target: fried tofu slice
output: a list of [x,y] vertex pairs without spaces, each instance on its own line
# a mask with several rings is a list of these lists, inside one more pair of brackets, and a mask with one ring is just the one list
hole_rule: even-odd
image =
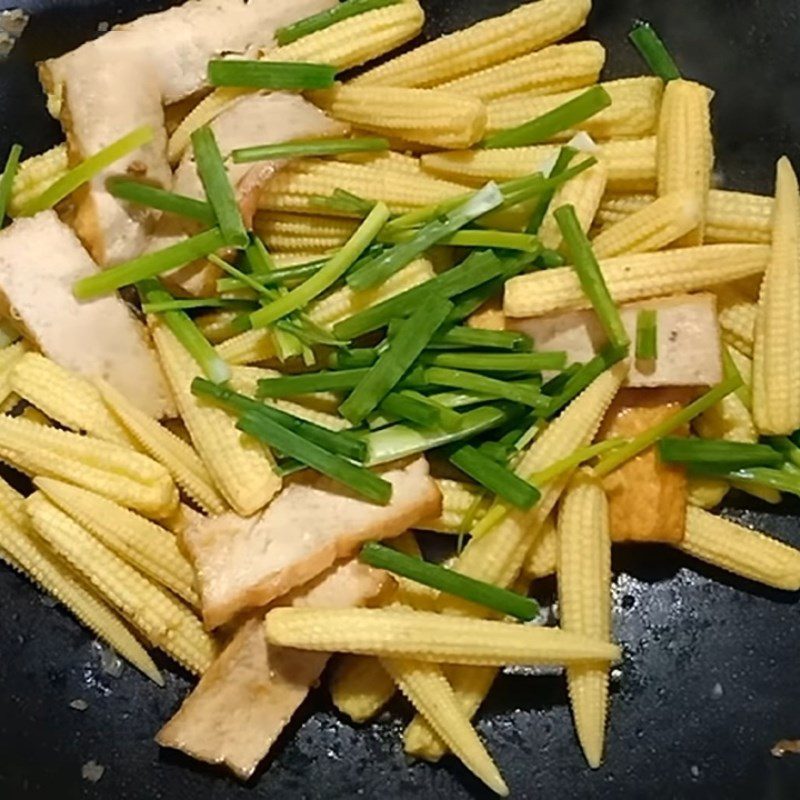
[[[605,477],[604,486],[608,497],[611,539],[616,542],[630,541],[679,543],[683,539],[687,501],[687,478],[683,468],[661,462],[655,448],[650,448]],[[631,437],[649,429],[672,415],[693,398],[689,389],[669,388],[654,389],[627,389],[620,392],[607,415],[600,433],[600,438]],[[687,426],[672,435],[688,435]]]
[[[249,619],[243,623],[228,646],[212,665],[172,719],[157,734],[156,741],[162,746],[181,750],[194,758],[208,763],[224,765],[243,781],[251,776],[322,673],[330,655],[288,649],[266,644],[262,615]],[[353,560],[334,567],[287,600],[290,605],[299,607],[344,608],[360,606],[379,594],[386,581],[385,575]]]
[[[643,308],[657,311],[657,339],[658,357],[652,362],[642,362],[633,357],[625,386],[635,388],[682,386],[694,387],[714,385],[722,380],[722,353],[715,294],[701,293],[632,303],[620,309],[622,320],[632,342],[636,339],[637,315]],[[566,351],[568,363],[588,361],[601,350],[607,339],[594,311],[576,311],[549,316],[519,319],[507,318],[507,328],[531,335],[538,350]]]
[[381,476],[392,484],[393,494],[389,506],[379,506],[345,492],[341,486],[324,477],[289,484],[262,513],[246,518],[230,513],[205,519],[189,527],[182,537],[188,554],[195,567],[201,595],[204,621],[209,628],[216,628],[246,609],[264,606],[313,578],[340,558],[351,555],[366,540],[392,538],[419,522],[440,512],[441,496],[424,457],[403,465],[388,465]]
[[174,401],[144,326],[136,320],[124,302],[116,294],[85,302],[78,302],[71,291],[76,280],[97,273],[97,267],[70,228],[50,210],[29,218],[20,218],[0,233],[0,311],[12,319],[46,356],[61,366],[88,378],[101,377],[123,394],[136,406],[153,418],[176,416]]

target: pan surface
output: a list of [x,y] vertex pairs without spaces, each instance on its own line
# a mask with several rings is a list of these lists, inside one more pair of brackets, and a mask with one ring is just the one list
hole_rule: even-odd
[[[796,800],[800,795],[800,755],[775,758],[769,752],[777,740],[800,738],[799,598],[738,581],[660,548],[620,548],[615,554],[615,635],[625,648],[625,663],[615,672],[605,767],[594,773],[587,769],[574,738],[563,678],[504,675],[480,715],[479,728],[517,798],[599,798]],[[128,668],[117,678],[102,670],[99,649],[80,626],[17,575],[0,568],[0,798],[4,800],[100,798],[130,800],[245,800],[251,798],[477,798],[490,796],[450,758],[438,767],[406,763],[399,738],[409,711],[400,704],[374,722],[358,729],[340,720],[321,690],[300,711],[258,777],[246,786],[174,753],[159,752],[152,735],[177,707],[190,685],[185,676],[166,670],[167,687],[161,691]],[[634,17],[650,19],[669,43],[684,73],[717,89],[714,111],[718,150],[718,170],[727,187],[770,193],[774,161],[785,152],[800,166],[800,4],[795,0],[596,0],[588,31],[609,49],[608,75],[617,77],[645,71],[624,37]],[[0,154],[17,140],[35,153],[58,141],[58,127],[47,117],[32,65],[35,60],[69,50],[107,26],[168,5],[154,0],[0,0],[0,8],[22,7],[33,13],[30,24],[10,59],[0,66]],[[423,0],[429,19],[425,36],[439,35],[519,4],[513,0]],[[800,546],[800,504],[771,509],[748,499],[733,503],[729,513]],[[92,760],[106,769],[94,785],[81,777],[82,766]],[[544,600],[552,598],[552,585],[539,592]],[[83,711],[69,705],[76,699],[88,704]]]

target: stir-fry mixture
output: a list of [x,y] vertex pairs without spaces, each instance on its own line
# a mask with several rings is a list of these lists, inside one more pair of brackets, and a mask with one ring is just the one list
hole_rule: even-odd
[[[611,666],[624,656],[611,635],[611,544],[660,542],[745,578],[788,591],[800,590],[800,550],[712,513],[732,487],[771,502],[800,491],[800,198],[791,163],[778,162],[775,198],[725,190],[713,184],[712,89],[686,78],[650,25],[638,22],[630,35],[650,74],[598,83],[606,52],[597,41],[557,42],[585,25],[590,0],[541,0],[371,64],[421,33],[425,11],[417,0],[194,0],[116,29],[38,67],[50,110],[62,123],[67,143],[27,160],[13,147],[0,183],[0,289],[2,308],[0,460],[32,479],[26,496],[0,481],[0,557],[56,597],[101,639],[157,684],[163,680],[150,652],[157,648],[200,680],[156,738],[159,743],[249,778],[321,675],[337,709],[357,723],[373,718],[398,690],[418,712],[403,734],[407,753],[433,762],[451,752],[499,795],[509,790],[471,722],[502,666],[565,666],[577,738],[591,768],[602,764]],[[558,627],[548,627],[529,591],[535,580],[555,574],[558,587]],[[451,557],[440,565],[422,557],[431,532],[452,535]]]

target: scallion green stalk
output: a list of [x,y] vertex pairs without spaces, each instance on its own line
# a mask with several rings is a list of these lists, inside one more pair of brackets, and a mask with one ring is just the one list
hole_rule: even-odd
[[403,0],[344,0],[329,9],[320,12],[278,29],[275,34],[276,42],[282,46],[289,44],[299,39],[322,30],[351,17],[373,10],[397,4]]
[[[522,233],[497,230],[478,230],[470,229],[459,231],[441,240],[441,245],[486,249],[498,249],[536,253],[541,252],[541,244],[537,237],[528,233]],[[413,230],[392,232],[379,236],[380,240],[390,243],[402,243],[412,241],[415,235]]]
[[250,310],[257,306],[253,301],[237,299],[232,299],[213,297],[206,298],[186,299],[174,299],[162,302],[146,303],[142,304],[142,310],[145,314],[154,313],[162,313],[168,311],[187,311],[199,309],[225,309]]
[[636,341],[635,354],[637,359],[642,360],[656,360],[658,353],[658,330],[657,326],[658,320],[656,309],[642,309],[637,313],[636,334]]
[[[526,228],[529,233],[534,234],[538,233],[554,198],[556,190],[553,188],[541,194],[539,198]],[[551,171],[548,177],[555,177],[560,175],[568,168],[571,161],[578,153],[577,149],[566,146],[561,148]]]
[[4,226],[7,214],[7,209],[12,193],[14,180],[16,176],[22,151],[22,146],[18,144],[14,144],[11,148],[7,158],[2,176],[0,179],[0,229]]
[[681,74],[674,60],[661,39],[649,23],[639,20],[634,25],[628,37],[647,63],[653,73],[666,82],[681,78]]
[[365,199],[345,190],[338,188],[329,196],[315,195],[309,198],[309,203],[313,206],[317,206],[334,211],[337,211],[362,218],[366,217],[376,204],[375,202]]
[[496,379],[475,373],[459,370],[436,367],[425,368],[424,377],[432,385],[442,386],[483,393],[488,398],[503,399],[537,409],[541,409],[546,400],[541,394],[539,388],[524,381],[516,382]]
[[[417,396],[408,392],[393,392],[386,395],[381,402],[379,408],[381,414],[400,419],[425,427],[431,427],[439,424],[439,415],[436,409],[432,404],[426,403],[421,395]],[[373,424],[372,419],[370,419],[370,428]]]
[[428,349],[458,350],[475,348],[479,349],[509,351],[521,353],[533,350],[533,342],[530,337],[523,333],[512,331],[499,331],[461,326],[454,326],[443,332],[437,333],[428,345]]
[[263,145],[237,149],[232,152],[232,159],[235,164],[247,163],[265,160],[301,157],[317,157],[353,153],[384,151],[390,149],[390,141],[377,137],[360,137],[353,138],[298,140],[275,144]]
[[216,217],[212,208],[207,202],[171,192],[156,186],[122,177],[117,176],[106,179],[106,188],[111,195],[120,199],[139,205],[197,220],[211,226],[216,225]]
[[208,260],[224,272],[233,277],[262,297],[271,301],[276,297],[274,290],[267,288],[253,276],[243,272],[215,254],[208,255]]
[[495,373],[515,373],[538,372],[542,370],[562,370],[566,365],[567,354],[563,351],[552,351],[548,352],[522,353],[488,353],[472,352],[426,353],[421,362],[430,366],[459,370]]
[[324,64],[295,62],[275,62],[251,60],[216,60],[208,62],[208,79],[212,86],[262,89],[290,91],[302,91],[331,88],[334,84],[337,70],[334,66]]
[[690,465],[713,466],[734,470],[753,467],[779,467],[784,463],[784,456],[770,445],[720,440],[712,440],[678,437],[665,437],[658,442],[658,452],[662,461],[670,463],[681,463]]

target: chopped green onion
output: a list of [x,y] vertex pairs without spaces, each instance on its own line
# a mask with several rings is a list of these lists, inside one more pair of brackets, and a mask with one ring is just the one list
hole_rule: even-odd
[[481,143],[482,148],[491,149],[530,146],[549,140],[561,132],[573,128],[611,105],[611,97],[602,86],[596,85],[558,107],[537,118],[512,129],[502,131],[487,138]]
[[[386,414],[397,419],[402,419],[426,427],[430,427],[439,424],[439,415],[434,405],[424,402],[423,395],[416,396],[407,392],[397,392],[386,395],[381,402],[379,407],[382,414]],[[372,427],[372,419],[369,423]]]
[[566,260],[560,252],[545,247],[537,260],[537,266],[542,269],[550,269],[559,267],[565,265]]
[[[302,284],[252,315],[251,322],[253,329],[265,327],[292,312],[305,306],[341,278],[366,249],[389,218],[390,213],[385,204],[379,203],[344,246],[316,273]],[[337,338],[344,339],[339,332],[333,329]]]
[[106,179],[106,190],[114,197],[136,204],[197,220],[212,226],[216,223],[216,218],[213,210],[207,202],[175,193],[156,186],[122,177],[116,176]]
[[336,189],[330,196],[314,195],[309,198],[310,205],[320,206],[327,209],[361,217],[366,217],[376,204],[375,202],[360,197],[352,193],[342,189]]
[[660,423],[632,438],[629,443],[602,459],[593,472],[599,477],[604,477],[622,464],[634,457],[709,409],[738,388],[740,379],[734,378],[727,378],[699,398]]
[[658,449],[661,460],[665,462],[726,468],[730,470],[753,467],[777,467],[784,463],[784,459],[780,452],[767,445],[733,441],[670,437],[666,437],[658,442]]
[[280,477],[287,477],[308,469],[307,465],[294,459],[285,459],[275,464],[274,469],[275,473]]
[[484,405],[461,414],[462,425],[457,431],[447,430],[441,426],[424,428],[408,425],[395,425],[370,433],[365,437],[369,450],[368,464],[373,466],[390,462],[460,441],[465,441],[502,425],[514,417],[515,410],[509,407]]
[[283,375],[279,377],[261,379],[258,383],[257,397],[262,398],[284,398],[330,391],[350,391],[367,375],[368,368],[330,371],[323,371],[293,375]]
[[203,126],[192,133],[191,139],[199,175],[204,186],[209,203],[212,207],[226,244],[240,248],[246,247],[250,240],[241,215],[234,191],[213,132],[209,126]]
[[22,151],[22,145],[16,144],[11,147],[0,182],[0,229],[4,226],[7,214],[7,209],[12,193],[14,180],[16,176]]
[[734,485],[739,486],[749,492],[754,488],[764,487],[800,496],[800,476],[790,471],[764,467],[754,467],[736,470],[731,470],[716,465],[692,464],[690,471],[691,476],[708,477],[730,481]]
[[345,0],[330,8],[278,29],[275,34],[278,45],[284,46],[304,37],[322,30],[351,17],[373,10],[397,4],[403,0]]
[[539,607],[537,602],[518,593],[489,584],[461,574],[453,570],[399,552],[376,543],[369,543],[362,548],[359,560],[373,567],[386,570],[410,580],[515,618],[526,621],[534,620],[539,615]]
[[24,205],[20,210],[20,216],[30,216],[53,207],[80,187],[94,178],[117,161],[127,156],[151,141],[153,137],[153,129],[148,124],[135,130],[85,159],[58,179],[41,194]]
[[329,365],[331,369],[342,370],[366,368],[371,367],[378,359],[380,354],[376,348],[359,348],[351,349],[343,348],[330,356]]
[[658,350],[658,344],[657,311],[653,309],[642,309],[637,313],[636,334],[636,341],[635,354],[637,359],[642,360],[653,360],[657,358]]
[[800,467],[800,450],[791,437],[769,437],[766,441],[770,446],[776,450],[792,465]]
[[269,417],[248,412],[238,421],[237,428],[265,443],[286,456],[300,461],[337,482],[347,486],[357,493],[378,504],[385,505],[390,502],[392,493],[392,484],[372,473],[366,468],[355,465],[343,458],[325,449],[283,426]]
[[567,354],[563,351],[552,351],[548,352],[522,353],[486,353],[474,352],[426,353],[421,362],[430,366],[481,372],[538,372],[542,370],[562,370],[566,365]]
[[[538,233],[552,203],[556,190],[553,188],[541,194],[539,198],[526,228],[529,233],[534,234]],[[559,152],[553,167],[548,177],[553,177],[561,175],[568,167],[573,158],[578,154],[577,149],[567,146],[561,148]]]
[[211,85],[219,87],[232,87],[301,91],[331,88],[334,84],[337,70],[334,66],[323,64],[295,62],[277,62],[246,60],[223,60],[210,60],[208,67],[208,78]]
[[77,299],[85,300],[113,292],[118,289],[184,266],[196,260],[206,257],[225,246],[225,241],[219,228],[213,228],[162,250],[147,254],[81,279],[74,284],[73,293]]
[[739,398],[748,410],[752,412],[752,405],[753,401],[751,388],[744,380],[733,358],[727,345],[722,342],[722,357],[724,377],[738,377],[741,382],[740,386],[736,393]]
[[276,271],[275,264],[264,243],[260,237],[253,235],[245,251],[245,259],[250,268],[252,275],[262,277],[270,274]]
[[498,464],[505,466],[508,462],[511,455],[515,452],[515,448],[498,441],[489,441],[481,443],[477,449],[483,454],[491,459]]
[[239,280],[242,284],[250,288],[258,295],[270,300],[275,298],[274,290],[268,289],[251,275],[245,273],[223,259],[214,254],[208,255],[208,260],[219,268],[224,272]]
[[232,152],[232,159],[235,164],[247,163],[265,160],[298,157],[316,157],[351,153],[384,151],[390,149],[390,142],[386,139],[375,137],[302,140],[237,149]]
[[513,382],[491,378],[472,372],[434,367],[430,367],[424,371],[425,378],[430,384],[456,388],[483,393],[489,398],[505,399],[509,401],[539,409],[545,401],[537,387],[527,382]]
[[584,292],[592,303],[599,320],[611,344],[619,348],[627,348],[630,344],[630,340],[621,318],[618,308],[612,299],[589,240],[582,228],[574,207],[569,204],[556,209],[554,215],[571,255],[574,266]]
[[142,304],[142,310],[145,314],[154,313],[162,313],[168,311],[184,311],[215,308],[222,309],[242,309],[249,310],[254,307],[254,302],[247,300],[212,297],[192,299],[174,299],[167,301]]
[[[538,254],[541,250],[541,245],[537,237],[528,233],[513,232],[498,230],[475,230],[471,229],[459,231],[441,240],[440,245],[487,249],[498,249],[513,250]],[[389,243],[403,243],[411,241],[415,235],[414,230],[408,229],[403,231],[391,232],[378,238]]]
[[629,35],[629,39],[633,43],[648,65],[653,73],[666,82],[681,78],[681,74],[674,60],[661,39],[649,23],[639,20],[634,25]]
[[530,337],[523,333],[512,331],[498,331],[462,326],[455,326],[442,333],[437,333],[428,345],[428,349],[459,349],[480,348],[488,350],[498,350],[518,352],[530,352],[534,346]]
[[240,415],[246,414],[261,415],[268,417],[284,427],[331,452],[353,460],[362,462],[366,459],[367,451],[365,443],[354,436],[330,430],[314,423],[295,416],[274,407],[268,406],[223,386],[219,386],[197,377],[193,382],[191,389],[195,395],[209,398]]
[[[230,379],[231,374],[229,365],[222,359],[191,318],[183,311],[168,311],[159,315],[165,324],[184,348],[188,351],[209,379],[215,383],[222,383]],[[137,288],[142,301],[146,303],[161,303],[173,300],[169,292],[165,290],[157,278],[149,278],[138,283]]]
[[[327,261],[326,258],[315,261],[275,270],[269,273],[257,272],[254,268],[251,260],[252,277],[264,286],[275,287],[300,282],[317,273]],[[240,291],[245,287],[243,283],[237,279],[231,278],[220,278],[217,282],[216,288],[219,293]]]
[[502,194],[494,183],[489,183],[466,203],[450,212],[445,219],[432,221],[422,229],[408,242],[397,245],[351,273],[347,277],[348,284],[355,290],[364,290],[382,283],[433,246],[465,225],[500,205],[503,200]]
[[499,464],[490,457],[471,445],[467,444],[458,447],[450,454],[449,459],[452,464],[485,488],[519,508],[530,509],[538,502],[541,496],[536,487],[528,483],[506,467]]
[[364,378],[339,408],[340,413],[353,424],[357,425],[363,422],[400,380],[417,359],[431,338],[444,321],[452,308],[452,303],[432,293],[418,308],[401,327],[379,359],[368,371]]

